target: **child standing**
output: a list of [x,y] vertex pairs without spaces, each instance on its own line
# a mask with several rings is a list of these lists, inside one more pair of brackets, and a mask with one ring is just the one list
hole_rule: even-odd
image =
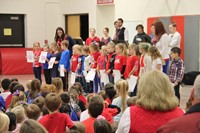
[[78,54],[79,52],[78,63],[76,71],[76,82],[78,82],[82,85],[84,90],[86,90],[86,83],[83,71],[84,71],[84,65],[85,55],[82,54],[82,46],[78,46],[80,47],[77,49]]
[[[92,58],[93,58],[90,68],[95,69],[97,68],[97,61],[99,56],[101,55],[99,51],[99,46],[95,43],[91,43],[90,46],[90,50]],[[94,92],[97,93],[98,91],[98,85],[100,82],[100,77],[99,79],[97,72],[95,75],[94,81],[94,85],[92,80],[90,83],[91,83],[91,86],[95,86],[92,88],[94,88]]]
[[72,63],[71,67],[71,71],[74,73],[75,73],[77,68],[78,62],[79,53],[77,52],[80,46],[76,44],[76,45],[73,46],[73,54],[71,58],[71,63]]
[[114,84],[114,78],[112,74],[113,72],[114,67],[115,55],[116,57],[115,50],[115,44],[110,42],[110,43],[107,44],[107,51],[108,53],[106,57],[106,73],[107,73],[109,78],[109,82]]
[[[84,77],[86,77],[90,69],[90,66],[92,61],[92,57],[91,57],[89,48],[86,44],[84,47],[83,45],[82,52],[84,56],[85,54],[85,59],[83,65],[84,63]],[[88,81],[86,81],[86,90],[84,90],[86,94],[87,93],[92,93],[93,92],[93,88],[94,87],[90,86],[90,82]]]
[[56,41],[55,43],[54,41],[51,45],[51,49],[53,53],[52,56],[52,57],[56,57],[56,59],[53,66],[52,71],[52,76],[53,78],[61,76],[60,75],[58,69],[58,65],[61,55],[61,54],[58,50]]
[[125,79],[130,78],[131,75],[138,76],[139,74],[139,58],[140,54],[139,51],[139,47],[135,44],[130,44],[128,48],[129,50],[129,55],[130,55],[127,60],[126,66],[125,75],[124,74]]
[[[105,45],[101,47],[101,54],[98,58],[97,63],[97,71],[99,78],[101,78],[100,71],[100,70],[104,70],[105,71],[106,64],[105,60],[107,52],[107,48]],[[102,82],[100,82],[100,88],[102,91],[103,86],[104,88],[104,83]]]
[[40,43],[38,42],[34,42],[33,47],[34,55],[33,70],[35,78],[39,79],[42,84],[41,74],[42,72],[42,65],[43,64],[39,63],[39,59],[41,52],[40,47]]
[[68,49],[69,43],[66,39],[65,41],[62,41],[61,46],[61,50],[63,50],[61,56],[59,63],[59,68],[60,66],[60,65],[64,65],[64,77],[61,77],[63,83],[63,87],[64,91],[68,91],[68,74],[70,71],[70,51]]
[[140,78],[143,74],[144,76],[144,73],[152,69],[151,61],[152,63],[151,58],[148,54],[149,45],[146,43],[140,43],[139,48],[140,53],[142,54],[140,60],[140,69],[139,76]]
[[60,96],[55,94],[56,93],[51,93],[47,95],[45,99],[45,105],[49,113],[49,114],[42,117],[39,121],[39,123],[43,125],[48,131],[50,133],[61,133],[66,132],[66,127],[68,127],[70,129],[76,129],[76,128],[70,118],[66,113],[59,113],[58,109],[60,108],[62,102]]
[[52,69],[48,69],[48,63],[51,57],[51,54],[49,52],[49,46],[47,45],[45,45],[43,49],[44,49],[45,52],[47,52],[46,60],[45,63],[41,64],[43,65],[44,73],[46,84],[51,84],[52,80],[52,79],[51,75],[52,77],[51,70]]
[[114,65],[114,70],[119,70],[121,74],[121,77],[124,78],[124,74],[126,66],[126,53],[127,53],[125,44],[121,43],[118,43],[115,47],[116,55]]
[[151,58],[152,62],[152,70],[158,69],[156,70],[164,71],[162,69],[164,68],[162,67],[164,62],[164,60],[163,60],[161,55],[157,48],[155,46],[151,46],[148,51],[149,54]]
[[170,80],[174,85],[175,94],[178,98],[180,103],[180,85],[184,75],[184,70],[185,70],[184,66],[184,62],[183,61],[180,57],[181,53],[181,49],[177,47],[175,47],[171,49],[171,56],[172,62],[170,66],[169,73],[169,75],[168,75],[170,79]]
[[116,116],[114,117],[114,121],[119,121],[123,113],[127,107],[127,106],[126,102],[129,97],[128,94],[128,84],[126,80],[120,79],[122,80],[119,80],[116,84],[116,90],[118,94],[118,97],[113,100],[112,103],[114,105],[119,106],[117,107],[121,108],[121,112]]

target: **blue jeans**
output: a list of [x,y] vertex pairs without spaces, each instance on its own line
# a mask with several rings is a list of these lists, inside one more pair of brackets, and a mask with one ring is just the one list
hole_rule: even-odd
[[165,65],[163,65],[163,71],[166,75],[167,73],[167,71],[169,63],[169,59],[165,60]]
[[102,90],[102,88],[100,84],[101,84],[100,81],[100,77],[99,79],[97,72],[95,75],[93,86],[95,94],[96,93],[98,93],[98,85],[100,85],[100,89]]
[[41,74],[42,72],[42,67],[33,67],[33,70],[35,78],[39,79],[42,84]]

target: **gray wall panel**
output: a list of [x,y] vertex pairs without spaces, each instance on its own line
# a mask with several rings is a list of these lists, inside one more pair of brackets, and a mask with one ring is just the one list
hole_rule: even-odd
[[169,27],[168,29],[170,22],[171,24],[171,17],[162,17],[158,19],[160,19],[160,20],[164,25],[166,31],[169,35]]

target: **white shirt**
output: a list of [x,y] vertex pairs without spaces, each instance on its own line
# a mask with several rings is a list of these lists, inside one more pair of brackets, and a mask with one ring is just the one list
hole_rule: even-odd
[[[113,98],[112,105],[115,105],[119,107],[119,108],[123,108],[122,107],[121,97],[118,97],[114,99]],[[122,115],[122,110],[119,114],[114,117],[114,121],[119,121]],[[130,97],[128,96],[127,96],[126,100]],[[127,107],[127,106],[126,105],[126,107]]]
[[85,57],[84,64],[84,76],[86,76],[88,70],[89,72],[90,69],[90,65],[92,61],[92,57],[89,55]]
[[130,116],[130,107],[128,107],[124,112],[122,115],[118,125],[118,129],[117,129],[116,133],[129,133],[130,127],[130,121],[131,123]]
[[88,111],[88,109],[87,109],[81,113],[80,116],[80,122],[81,122],[89,118],[90,117]]
[[176,31],[174,34],[169,34],[169,38],[170,42],[169,45],[170,49],[174,47],[176,47],[180,48],[181,37],[180,33]]
[[5,101],[7,97],[12,93],[10,92],[2,92],[0,95],[3,97],[4,101]]
[[166,33],[162,35],[160,39],[156,44],[156,46],[160,53],[163,59],[168,59],[169,57],[169,37]]
[[161,65],[161,70],[159,71],[162,71],[162,60],[159,58],[158,58],[152,61],[152,70],[156,70],[157,69],[158,71],[157,66],[157,65]]

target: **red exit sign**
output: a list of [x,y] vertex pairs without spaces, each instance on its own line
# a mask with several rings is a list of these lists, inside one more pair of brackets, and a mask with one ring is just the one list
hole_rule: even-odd
[[113,4],[114,2],[114,0],[97,0],[97,4]]

